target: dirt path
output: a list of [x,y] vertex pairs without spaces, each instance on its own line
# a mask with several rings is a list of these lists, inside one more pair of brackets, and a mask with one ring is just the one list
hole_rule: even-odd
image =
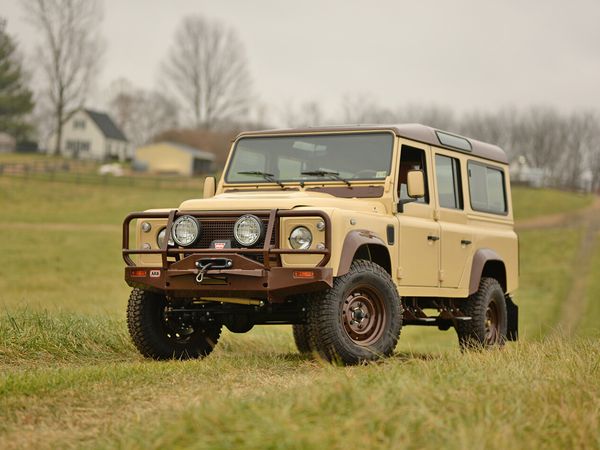
[[562,305],[559,319],[553,333],[557,334],[572,335],[576,330],[582,316],[585,312],[585,298],[589,281],[591,276],[590,270],[593,256],[598,243],[600,231],[600,197],[596,197],[592,205],[574,214],[559,214],[540,217],[518,223],[516,227],[518,231],[531,229],[550,228],[568,226],[581,226],[583,229],[581,241],[575,257],[576,265],[573,271],[573,281],[568,293]]
[[573,212],[560,213],[536,217],[516,222],[515,227],[518,231],[528,230],[532,229],[551,228],[566,226],[574,224],[578,224],[585,221],[589,215],[600,214],[600,196],[597,196],[591,206],[589,206],[573,213]]

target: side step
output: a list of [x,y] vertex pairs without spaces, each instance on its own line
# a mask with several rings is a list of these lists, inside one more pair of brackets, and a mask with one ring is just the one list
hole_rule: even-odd
[[434,317],[428,316],[421,308],[412,306],[410,307],[406,307],[403,314],[403,325],[436,326],[442,330],[446,330],[453,326],[458,321],[468,321],[472,319],[470,316],[467,316],[458,309],[444,309],[440,310],[439,315]]

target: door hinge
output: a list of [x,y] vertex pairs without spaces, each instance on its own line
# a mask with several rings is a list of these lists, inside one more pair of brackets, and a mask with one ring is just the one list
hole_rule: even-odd
[[440,282],[444,281],[444,270],[439,270],[439,275],[438,277]]

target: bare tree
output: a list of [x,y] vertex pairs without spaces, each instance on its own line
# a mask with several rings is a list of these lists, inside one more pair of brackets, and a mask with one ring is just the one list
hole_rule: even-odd
[[45,83],[44,89],[39,94],[48,104],[52,112],[56,137],[54,152],[59,154],[64,123],[77,108],[83,105],[99,66],[99,62],[103,54],[104,46],[99,34],[99,25],[102,19],[101,7],[97,0],[25,0],[23,4],[31,23],[41,34],[41,41],[37,48],[36,58],[42,70]]
[[286,126],[293,127],[303,127],[323,125],[324,119],[324,115],[320,104],[315,101],[308,101],[301,104],[297,107],[289,102],[285,104],[281,113],[281,117]]
[[249,105],[251,81],[247,67],[243,44],[234,31],[217,21],[212,21],[200,16],[189,16],[184,19],[175,35],[175,40],[162,67],[165,79],[178,93],[183,103],[188,106],[193,115],[194,125],[198,128],[214,128],[219,121],[228,120],[245,114]]
[[173,99],[157,91],[140,89],[135,87],[128,81],[123,78],[111,83],[110,92],[109,109],[113,118],[125,133],[131,143],[136,147],[147,143],[156,135],[166,130],[176,128],[179,123],[178,117],[179,107]]

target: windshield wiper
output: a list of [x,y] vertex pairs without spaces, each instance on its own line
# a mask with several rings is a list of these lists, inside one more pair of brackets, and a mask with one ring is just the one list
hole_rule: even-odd
[[350,187],[351,187],[351,183],[346,179],[342,177],[339,176],[339,172],[322,170],[316,170],[314,171],[305,171],[301,172],[302,175],[315,176],[327,176],[333,179],[344,182],[346,184]]
[[281,181],[277,180],[273,174],[260,171],[239,171],[241,172],[237,172],[237,174],[246,175],[250,175],[259,176],[263,177],[266,181],[272,182],[278,184],[281,188],[285,188],[285,186]]

